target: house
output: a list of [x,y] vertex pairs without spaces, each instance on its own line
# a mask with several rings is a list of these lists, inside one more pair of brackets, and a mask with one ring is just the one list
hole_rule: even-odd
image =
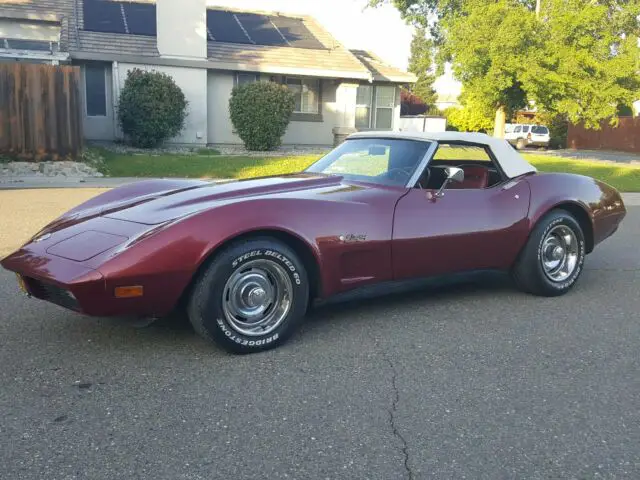
[[171,76],[184,92],[189,103],[185,129],[172,143],[225,145],[242,144],[229,119],[228,102],[232,88],[238,84],[263,80],[280,82],[296,94],[295,112],[282,142],[289,145],[331,145],[337,136],[368,129],[394,130],[398,128],[400,113],[400,85],[415,82],[415,76],[387,65],[371,53],[346,49],[311,17],[286,14],[207,7],[207,0],[137,0],[0,0],[0,61],[21,61],[79,65],[81,69],[84,106],[83,121],[85,137],[90,140],[113,141],[121,136],[115,114],[119,95],[129,70],[136,68],[161,71]]

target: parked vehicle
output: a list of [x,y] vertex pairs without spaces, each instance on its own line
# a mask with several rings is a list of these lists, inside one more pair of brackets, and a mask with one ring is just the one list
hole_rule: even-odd
[[571,289],[581,274],[586,255],[616,231],[627,212],[616,189],[586,176],[558,173],[540,173],[505,141],[477,133],[363,132],[354,134],[303,172],[217,184],[200,180],[149,180],[112,189],[63,214],[0,263],[17,274],[20,285],[27,294],[85,314],[97,316],[130,315],[157,317],[184,308],[197,333],[233,352],[253,352],[278,346],[292,334],[311,302],[364,286],[487,269],[509,272],[518,287],[535,295],[558,296]]
[[548,147],[550,142],[550,134],[548,128],[543,125],[515,124],[508,124],[505,128],[505,139],[519,150],[528,147],[526,146]]

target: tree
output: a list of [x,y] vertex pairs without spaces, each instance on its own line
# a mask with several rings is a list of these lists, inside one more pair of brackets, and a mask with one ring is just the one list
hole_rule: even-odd
[[416,75],[417,79],[416,83],[410,86],[409,90],[423,101],[427,105],[433,105],[436,101],[436,93],[433,87],[435,79],[433,71],[433,42],[427,36],[427,31],[423,28],[417,28],[414,34],[411,45],[411,57],[410,55],[408,70]]
[[121,128],[132,144],[137,147],[148,148],[156,146],[165,140],[179,134],[183,127],[188,103],[183,92],[170,76],[160,72],[152,71],[145,71],[137,68],[128,72],[119,100],[118,111],[118,117]]
[[602,120],[615,118],[619,105],[631,105],[640,92],[640,52],[638,45],[640,2],[633,0],[628,1],[544,0],[541,5],[539,27],[545,41],[545,48],[530,53],[531,63],[522,78],[529,97],[534,100],[545,110],[565,116],[573,123],[583,122],[587,127],[598,128]]
[[280,145],[282,137],[286,131],[295,106],[295,96],[286,86],[272,82],[254,82],[233,87],[229,104],[229,110],[232,123],[248,150],[270,150]]
[[460,97],[462,107],[449,107],[444,112],[448,125],[459,131],[464,131],[490,133],[492,132],[494,121],[492,108],[488,107],[468,92],[463,91]]
[[474,100],[495,111],[495,135],[501,136],[506,115],[532,99],[541,110],[565,116],[572,122],[581,121],[595,129],[602,120],[613,117],[619,104],[629,104],[640,95],[640,51],[638,45],[640,0],[498,0],[490,2],[475,0],[370,0],[371,4],[391,3],[398,8],[405,19],[421,28],[428,28],[436,50],[436,60],[440,68],[445,62],[451,61],[455,76],[463,83],[463,88]]

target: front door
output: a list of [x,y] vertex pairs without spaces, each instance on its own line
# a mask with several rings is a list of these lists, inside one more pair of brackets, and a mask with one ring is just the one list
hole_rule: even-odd
[[433,190],[413,189],[398,202],[395,213],[392,246],[392,259],[395,280],[481,269],[509,269],[526,240],[528,229],[528,214],[530,191],[528,183],[523,179],[517,179],[489,188],[467,189],[446,189],[443,196],[436,198]]

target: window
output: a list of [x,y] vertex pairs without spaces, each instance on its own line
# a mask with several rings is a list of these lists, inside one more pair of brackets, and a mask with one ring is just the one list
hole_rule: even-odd
[[394,86],[383,86],[359,85],[357,90],[355,127],[359,129],[366,129],[373,128],[381,130],[391,130],[393,126],[396,90]]
[[87,116],[106,116],[107,107],[106,88],[106,74],[104,65],[87,65],[85,68],[85,82],[86,104],[86,110]]
[[542,134],[544,135],[549,133],[549,129],[548,131],[547,127],[541,126],[533,126],[531,130],[533,134]]
[[395,87],[391,86],[378,86],[376,89],[376,104],[375,125],[376,129],[385,130],[390,130],[393,126],[393,116],[395,104]]
[[286,86],[295,94],[295,106],[294,113],[319,114],[319,100],[320,86],[319,79],[308,79],[288,77],[285,81]]
[[528,133],[529,131],[529,127],[530,129],[529,125],[523,125],[522,128],[522,132],[524,133]]
[[486,150],[482,147],[470,145],[440,144],[431,162],[454,160],[491,162],[492,161]]
[[514,133],[520,133],[522,131],[522,127],[520,126],[516,126],[514,130]]
[[371,122],[371,108],[373,87],[370,85],[359,85],[357,91],[355,125],[357,129],[366,129],[370,128]]
[[406,186],[432,143],[423,141],[375,138],[364,138],[347,140],[309,167],[306,171],[331,175],[338,175],[349,179],[391,186]]
[[236,85],[242,85],[255,82],[259,80],[259,78],[258,74],[252,73],[237,73],[236,76]]

